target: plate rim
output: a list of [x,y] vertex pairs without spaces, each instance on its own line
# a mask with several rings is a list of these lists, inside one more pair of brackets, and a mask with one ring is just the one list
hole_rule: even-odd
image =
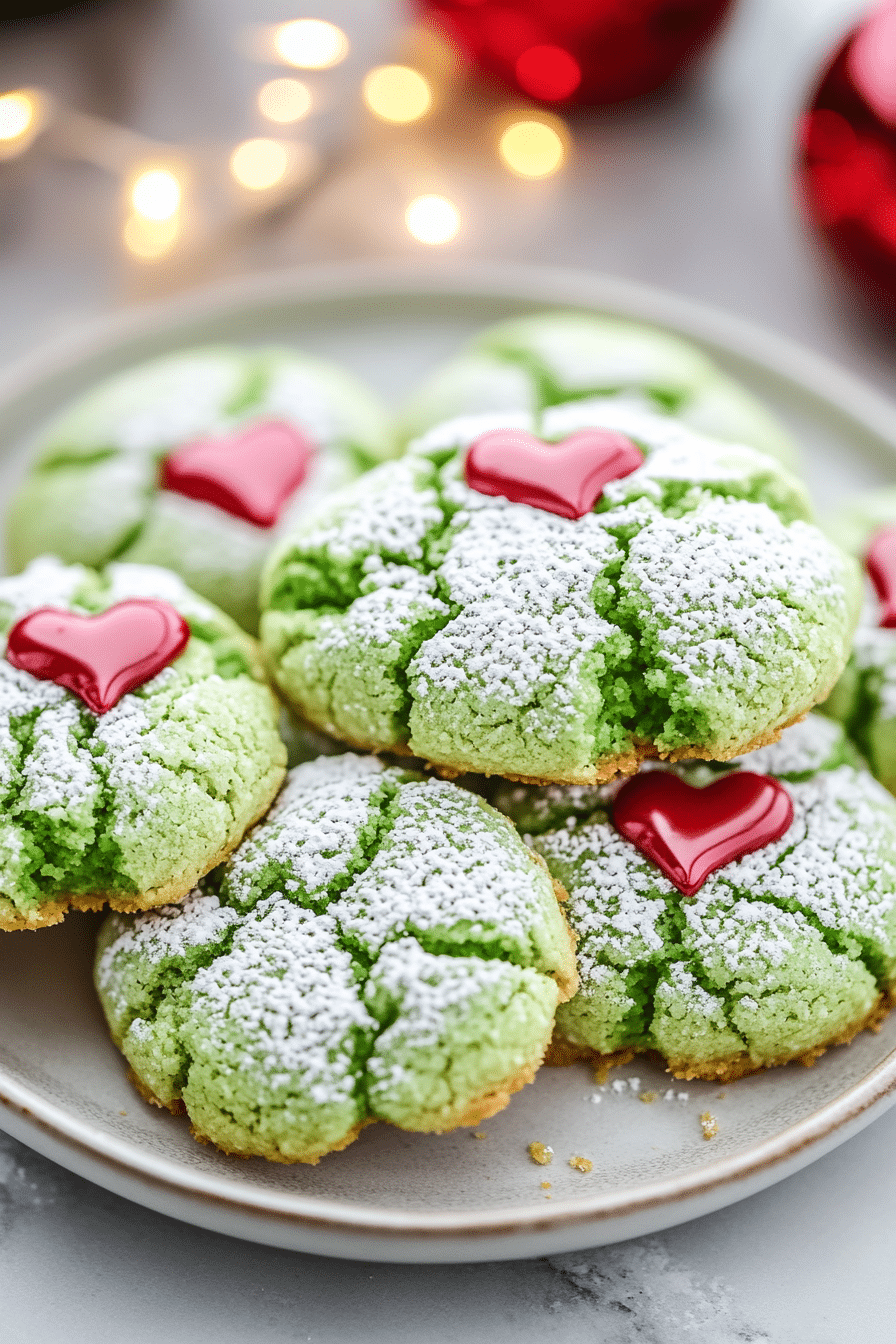
[[[0,374],[0,420],[54,381],[94,360],[125,353],[130,344],[188,333],[191,327],[254,309],[324,306],[366,299],[505,299],[512,302],[594,309],[646,321],[707,344],[812,397],[877,440],[896,458],[896,406],[882,393],[826,357],[784,337],[695,300],[618,277],[574,270],[488,262],[425,266],[376,260],[296,267],[243,277],[90,322],[85,329],[48,342]],[[682,1204],[682,1220],[688,1217],[686,1206],[739,1182],[756,1181],[782,1165],[781,1176],[823,1154],[841,1130],[846,1137],[896,1101],[896,1047],[855,1084],[802,1119],[766,1139],[690,1173],[666,1176],[618,1191],[602,1191],[550,1209],[532,1201],[504,1210],[479,1209],[430,1213],[305,1194],[253,1188],[222,1174],[196,1172],[174,1159],[145,1152],[138,1144],[102,1133],[0,1069],[0,1106],[68,1152],[73,1150],[114,1177],[136,1178],[163,1195],[192,1199],[232,1215],[247,1215],[322,1233],[425,1241],[520,1237],[634,1218],[651,1210]]]

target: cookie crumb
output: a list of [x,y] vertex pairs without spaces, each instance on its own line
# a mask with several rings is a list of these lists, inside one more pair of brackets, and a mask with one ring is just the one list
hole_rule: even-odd
[[576,1155],[569,1158],[569,1166],[572,1168],[584,1173],[590,1173],[593,1169],[593,1165],[592,1161],[585,1157]]
[[719,1132],[718,1123],[716,1119],[708,1110],[700,1114],[700,1123],[704,1140],[709,1140],[716,1136]]
[[528,1147],[528,1152],[532,1161],[539,1165],[544,1166],[549,1165],[552,1161],[554,1153],[553,1148],[538,1141],[532,1141]]
[[119,1110],[119,1115],[123,1116],[127,1116],[128,1112],[124,1110]]
[[544,1191],[552,1188],[552,1183],[548,1181],[541,1182],[541,1187]]
[[654,1091],[644,1091],[639,1094],[639,1100],[646,1104],[651,1104],[657,1100],[658,1093]]
[[722,1091],[717,1094],[717,1099],[721,1100],[725,1098],[726,1094],[725,1091]]
[[473,1138],[477,1140],[481,1140],[486,1138],[486,1134],[483,1132],[474,1132],[472,1135]]

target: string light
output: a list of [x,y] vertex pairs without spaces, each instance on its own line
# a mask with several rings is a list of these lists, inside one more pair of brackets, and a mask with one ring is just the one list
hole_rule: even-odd
[[341,62],[349,51],[348,38],[341,28],[327,21],[307,18],[294,20],[283,24],[276,28],[273,35],[275,49],[280,58],[288,64],[305,69],[328,69]]
[[134,214],[124,222],[122,237],[126,249],[141,260],[156,260],[169,252],[176,242],[180,230],[179,221],[176,215],[160,220]]
[[133,180],[130,191],[130,201],[137,216],[152,221],[166,221],[172,219],[178,212],[182,197],[181,185],[175,174],[166,169],[150,169],[141,173]]
[[34,119],[35,111],[32,99],[23,91],[13,91],[0,96],[0,141],[8,142],[23,138],[30,128]]
[[11,159],[27,150],[46,123],[50,108],[48,98],[38,89],[19,89],[0,94],[0,160]]
[[394,123],[409,123],[420,119],[430,110],[432,103],[431,87],[423,75],[411,67],[400,65],[386,65],[371,70],[365,78],[362,88],[363,98],[370,111],[382,120]]
[[260,111],[269,120],[282,124],[290,124],[302,120],[310,111],[312,104],[312,95],[307,86],[300,81],[292,78],[285,77],[271,80],[263,85],[258,93],[257,104]]
[[241,186],[253,191],[261,191],[271,188],[283,179],[289,165],[289,154],[282,143],[269,139],[259,138],[245,141],[236,147],[230,157],[230,170],[233,177]]
[[513,122],[504,129],[499,141],[499,154],[508,168],[519,176],[532,179],[545,178],[557,172],[562,165],[566,154],[564,139],[558,129],[543,119],[526,119]]
[[445,244],[450,241],[457,235],[460,225],[460,215],[456,206],[447,198],[436,195],[424,195],[414,199],[409,205],[405,213],[405,220],[408,231],[417,241],[433,246]]

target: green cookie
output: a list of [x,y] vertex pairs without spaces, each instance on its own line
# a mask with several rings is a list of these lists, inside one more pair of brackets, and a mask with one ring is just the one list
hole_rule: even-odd
[[540,830],[533,844],[570,895],[566,913],[577,939],[580,991],[557,1011],[558,1037],[584,1053],[608,1054],[625,1048],[659,1051],[675,1076],[729,1079],[798,1057],[809,1061],[829,1045],[846,1041],[889,1008],[896,978],[896,804],[862,765],[838,724],[814,714],[772,744],[729,765],[668,767],[700,788],[734,766],[784,780],[794,806],[793,824],[781,839],[715,871],[692,898],[684,898],[660,870],[612,826],[612,788],[591,791],[591,815],[585,791],[501,789],[495,802],[523,827]]
[[[823,707],[824,712],[841,721],[866,758],[874,774],[892,793],[896,793],[896,630],[879,627],[879,603],[869,584],[861,622],[855,636],[852,655],[842,677]],[[874,534],[882,527],[896,525],[896,489],[885,488],[861,497],[828,523],[828,531],[843,547],[862,561]]]
[[344,755],[297,766],[267,819],[185,905],[136,917],[110,916],[100,935],[95,979],[113,1037],[123,1051],[145,1096],[174,1110],[186,1109],[195,1133],[231,1153],[310,1163],[352,1142],[363,1124],[382,1119],[406,1130],[442,1132],[492,1115],[535,1074],[551,1034],[557,1003],[576,986],[572,945],[550,878],[506,821],[478,798],[456,786],[385,767],[375,758]]
[[160,598],[175,606],[190,626],[190,639],[182,654],[153,678],[122,697],[107,713],[95,715],[75,693],[0,661],[0,929],[34,928],[60,921],[68,908],[139,910],[179,900],[238,843],[249,826],[267,811],[284,775],[285,750],[277,732],[277,706],[261,674],[255,642],[227,616],[191,592],[177,575],[151,566],[113,563],[103,574],[48,558],[35,561],[18,577],[0,579],[0,627],[4,635],[28,612],[47,606],[89,615],[99,613],[127,598]]
[[[275,537],[314,507],[327,493],[393,453],[385,411],[366,387],[336,365],[285,349],[209,347],[171,355],[127,370],[77,400],[45,429],[39,442],[36,462],[14,498],[9,512],[7,546],[12,569],[19,569],[37,555],[52,553],[66,561],[101,566],[115,559],[163,565],[179,573],[193,589],[222,608],[250,632],[258,628],[257,592],[260,569]],[[195,439],[228,435],[265,420],[286,423],[306,433],[316,450],[308,473],[274,528],[257,526],[212,504],[159,488],[160,467],[167,453]]]
[[537,782],[596,783],[651,756],[729,757],[772,738],[829,692],[846,662],[861,587],[855,565],[805,520],[810,510],[801,484],[768,455],[699,437],[670,418],[608,404],[596,411],[575,402],[547,413],[543,434],[553,439],[597,423],[629,434],[647,455],[644,467],[607,485],[593,512],[575,520],[469,489],[462,478],[467,445],[488,428],[531,425],[526,415],[465,417],[433,430],[399,462],[387,464],[331,499],[310,521],[280,542],[267,563],[262,586],[262,640],[272,673],[286,698],[310,724],[359,748],[410,752],[452,773],[472,771]]
[[760,402],[720,370],[697,347],[662,330],[626,320],[587,313],[544,313],[505,322],[481,332],[465,351],[432,373],[406,404],[399,423],[405,439],[412,439],[444,420],[463,414],[525,410],[538,417],[546,408],[573,399],[619,397],[672,415],[697,431],[725,441],[747,444],[793,467],[797,452],[785,429]]

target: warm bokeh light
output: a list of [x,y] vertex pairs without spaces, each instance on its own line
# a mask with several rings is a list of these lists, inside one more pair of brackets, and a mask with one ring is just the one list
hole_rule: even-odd
[[269,139],[259,138],[245,141],[236,147],[230,157],[230,170],[235,180],[248,190],[257,191],[270,189],[283,179],[289,163],[289,155],[283,144]]
[[165,219],[153,219],[135,213],[127,219],[123,228],[123,242],[127,250],[138,259],[150,261],[160,258],[170,251],[177,239],[179,232],[179,222],[176,215]]
[[582,78],[581,68],[573,55],[562,47],[551,45],[537,45],[521,53],[515,64],[516,79],[522,89],[536,99],[547,101],[561,101],[571,96],[580,85]]
[[505,164],[517,175],[528,178],[545,178],[558,171],[565,159],[565,145],[560,133],[545,121],[533,119],[527,119],[514,122],[505,128],[499,140],[499,153]]
[[257,102],[260,112],[268,119],[281,124],[288,124],[296,122],[304,118],[312,107],[312,95],[307,86],[300,81],[292,78],[285,77],[271,80],[262,86],[258,93]]
[[31,128],[35,115],[35,108],[33,100],[26,92],[15,91],[0,95],[0,141],[5,142],[14,141],[25,135]]
[[447,198],[436,195],[424,195],[415,199],[408,205],[405,215],[405,220],[409,233],[417,240],[428,245],[439,245],[449,242],[457,235],[460,225],[460,215],[456,206]]
[[324,69],[332,67],[344,59],[349,49],[348,39],[342,29],[327,21],[308,18],[304,18],[282,24],[274,31],[274,46],[279,57],[289,64],[303,69]]
[[429,83],[416,69],[401,65],[386,65],[371,70],[365,78],[362,88],[363,98],[370,111],[383,120],[394,123],[408,123],[418,120],[428,112],[432,104],[432,95]]
[[174,173],[166,169],[151,169],[143,172],[133,181],[130,192],[131,203],[136,213],[148,220],[159,221],[170,220],[177,212],[181,203],[182,192],[180,183]]

